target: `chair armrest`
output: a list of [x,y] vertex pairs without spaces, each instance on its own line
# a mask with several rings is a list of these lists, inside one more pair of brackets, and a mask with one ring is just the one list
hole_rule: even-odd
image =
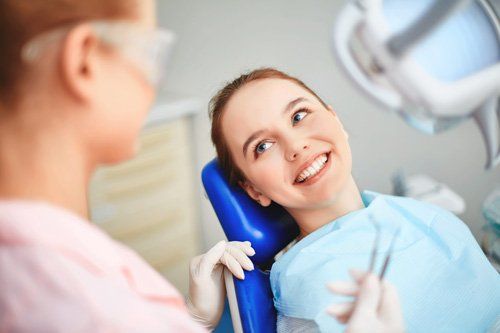
[[224,268],[224,277],[227,297],[228,299],[230,311],[233,327],[235,333],[243,333],[237,298],[234,284],[233,275],[228,269]]

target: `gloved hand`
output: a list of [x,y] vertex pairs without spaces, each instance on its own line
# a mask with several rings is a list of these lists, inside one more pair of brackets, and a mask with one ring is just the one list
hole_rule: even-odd
[[397,291],[394,286],[385,281],[380,281],[378,277],[372,274],[354,270],[350,272],[356,282],[335,282],[328,285],[328,288],[335,293],[347,296],[355,296],[356,298],[353,302],[336,304],[329,307],[326,311],[331,315],[337,318],[339,322],[347,324],[345,333],[359,333],[363,332],[384,333],[399,333],[404,332],[404,323],[398,296]]
[[252,256],[256,253],[251,246],[250,242],[239,242],[235,241],[231,242],[221,241],[204,254],[196,257],[191,260],[190,267],[190,276],[189,293],[187,301],[188,310],[192,317],[202,325],[209,329],[213,329],[217,324],[222,314],[225,300],[225,285],[223,275],[223,269],[225,265],[237,278],[244,279],[244,273],[243,269],[251,271],[255,268],[248,256]]

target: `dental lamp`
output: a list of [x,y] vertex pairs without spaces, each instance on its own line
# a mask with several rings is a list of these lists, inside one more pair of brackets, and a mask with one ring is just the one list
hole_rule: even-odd
[[425,133],[434,134],[447,130],[468,119],[474,119],[483,135],[487,156],[486,169],[494,168],[500,161],[499,141],[500,89],[500,0],[351,0],[344,7],[337,18],[333,33],[333,51],[340,66],[347,75],[364,93],[384,107],[397,113],[411,126]]

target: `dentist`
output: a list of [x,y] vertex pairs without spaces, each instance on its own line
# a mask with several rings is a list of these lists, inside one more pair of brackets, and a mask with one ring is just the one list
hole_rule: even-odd
[[134,156],[141,127],[154,98],[165,55],[172,41],[171,34],[155,27],[154,0],[33,0],[29,1],[3,0],[0,4],[0,148],[0,332],[201,332],[214,327],[220,318],[224,302],[222,269],[225,265],[238,277],[244,277],[243,269],[252,270],[253,266],[248,257],[255,253],[248,242],[220,242],[205,254],[193,259],[191,265],[189,297],[186,304],[178,292],[131,250],[114,241],[88,221],[87,191],[91,175],[99,165],[118,163]]

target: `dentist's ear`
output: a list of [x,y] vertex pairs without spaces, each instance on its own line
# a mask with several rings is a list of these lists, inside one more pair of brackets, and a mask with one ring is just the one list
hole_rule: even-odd
[[349,134],[347,132],[344,128],[342,123],[339,118],[338,118],[336,113],[333,109],[331,105],[328,105],[327,108],[330,112],[332,112],[335,117],[336,117],[339,122],[341,129],[345,135],[347,140],[349,138]]
[[78,99],[84,101],[88,100],[94,92],[95,70],[97,66],[96,61],[98,51],[98,42],[91,28],[88,24],[81,24],[71,30],[65,38],[63,43],[60,66],[63,80],[68,90]]
[[256,189],[254,185],[245,180],[246,181],[241,181],[238,183],[252,199],[258,202],[261,206],[266,207],[270,205],[271,203],[271,199],[266,196]]

